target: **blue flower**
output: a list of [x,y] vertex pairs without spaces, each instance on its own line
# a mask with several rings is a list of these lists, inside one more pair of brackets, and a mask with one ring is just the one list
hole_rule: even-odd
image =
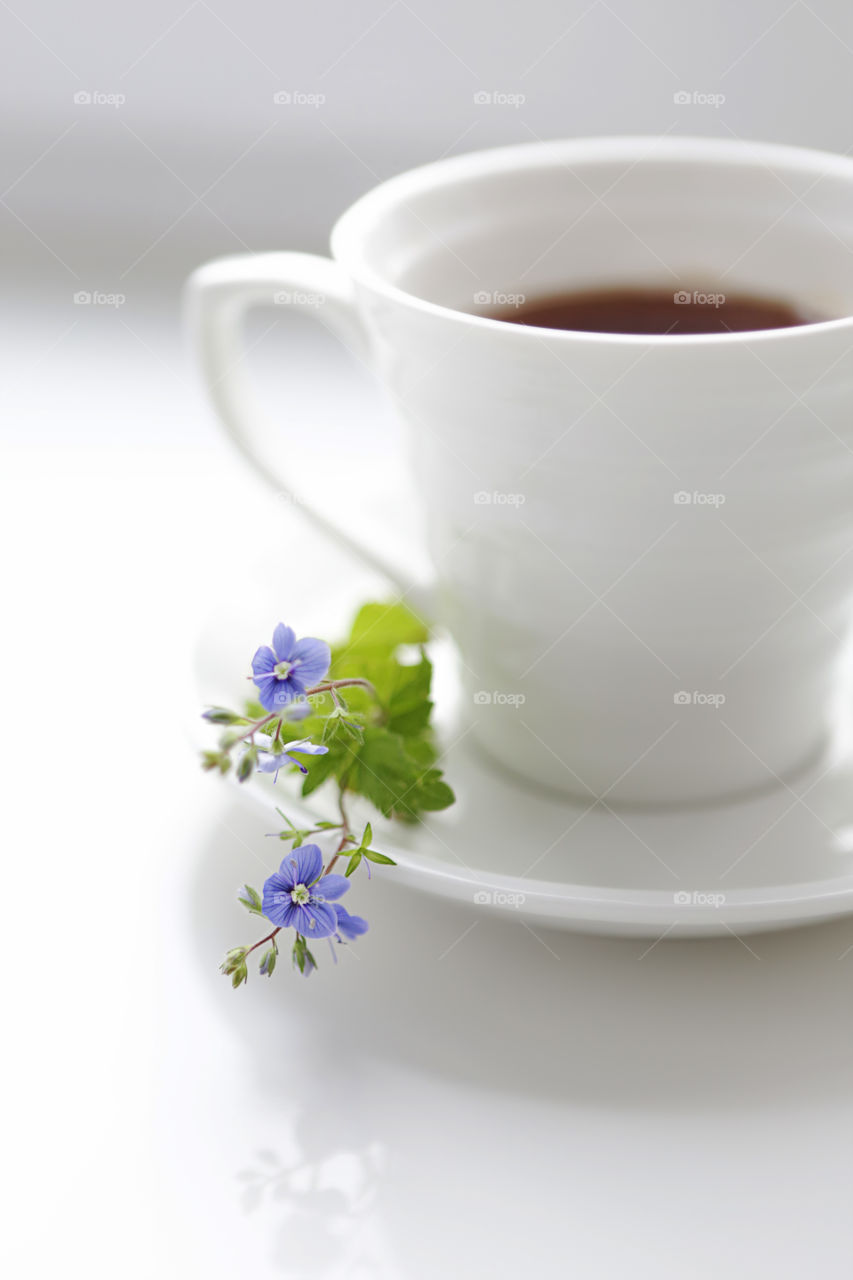
[[327,746],[313,744],[310,739],[303,739],[288,743],[286,748],[280,753],[263,753],[263,759],[259,757],[258,770],[262,772],[273,773],[277,776],[280,769],[292,765],[296,765],[304,775],[309,771],[300,761],[295,758],[295,754],[319,755],[326,754],[328,750]]
[[297,641],[293,630],[280,622],[274,630],[272,647],[260,646],[252,659],[253,680],[259,691],[259,701],[268,712],[280,711],[290,702],[304,694],[308,688],[322,680],[328,671],[331,659],[330,647],[324,641],[309,637]]
[[360,936],[368,931],[368,923],[364,918],[350,914],[341,904],[335,903],[334,907],[337,917],[337,933],[348,941],[354,941],[356,937]]
[[350,883],[345,876],[334,874],[322,876],[323,859],[319,848],[315,843],[294,848],[283,860],[279,870],[265,881],[262,904],[264,913],[271,922],[280,927],[292,927],[300,934],[309,939],[330,936],[338,931],[339,925],[337,910],[333,903],[349,889]]

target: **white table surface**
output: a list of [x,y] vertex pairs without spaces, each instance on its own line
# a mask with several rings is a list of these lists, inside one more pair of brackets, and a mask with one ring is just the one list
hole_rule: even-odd
[[[7,1275],[114,1277],[306,1277],[411,1280],[540,1275],[847,1280],[853,1269],[853,1016],[853,925],[845,923],[747,940],[649,944],[529,931],[411,895],[386,880],[371,887],[371,932],[335,970],[328,964],[306,984],[287,971],[234,993],[216,970],[223,948],[245,938],[246,920],[232,892],[257,866],[265,828],[225,786],[199,772],[182,721],[192,637],[211,600],[227,594],[257,539],[282,541],[282,583],[271,585],[271,616],[283,611],[287,555],[312,553],[297,512],[263,493],[219,440],[183,361],[171,315],[140,304],[120,315],[33,307],[10,310],[4,325],[3,423],[7,443],[0,484],[6,586],[2,633],[5,719],[4,1074]],[[330,422],[345,468],[372,462],[385,428],[368,383],[323,341],[302,338],[289,395],[298,422]],[[312,407],[312,374],[330,362],[322,406]],[[305,432],[304,460],[319,457],[320,436]]]

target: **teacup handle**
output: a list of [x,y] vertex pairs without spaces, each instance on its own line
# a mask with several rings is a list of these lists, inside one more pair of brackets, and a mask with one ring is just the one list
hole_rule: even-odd
[[[326,324],[361,361],[370,362],[369,343],[356,307],[353,283],[339,265],[327,258],[294,252],[274,252],[255,255],[241,255],[213,261],[194,271],[187,284],[187,313],[190,332],[199,357],[207,389],[220,418],[234,443],[255,470],[280,493],[295,501],[295,489],[273,471],[256,451],[254,442],[261,434],[263,416],[258,409],[245,366],[242,328],[246,312],[253,306],[277,303],[301,311]],[[313,524],[371,568],[388,578],[418,613],[430,613],[428,590],[407,573],[299,499],[299,506]]]

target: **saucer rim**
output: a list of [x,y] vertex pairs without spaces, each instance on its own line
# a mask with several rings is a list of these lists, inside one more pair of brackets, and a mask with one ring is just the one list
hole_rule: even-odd
[[[657,889],[618,889],[495,872],[484,869],[453,868],[441,860],[391,844],[387,852],[396,859],[393,880],[407,889],[425,892],[443,901],[451,901],[494,918],[537,924],[568,931],[647,938],[729,937],[819,923],[853,914],[853,874],[810,881],[789,881],[737,890],[727,895],[724,907],[676,903],[673,892]],[[260,788],[245,787],[230,776],[229,782],[252,807],[269,813],[271,798]],[[290,794],[286,801],[293,814],[314,821],[320,814],[307,798]],[[476,902],[476,893],[483,891],[521,897],[521,903]]]
[[[853,915],[853,871],[811,880],[781,880],[727,892],[723,906],[675,902],[673,890],[602,886],[492,871],[487,868],[454,867],[442,859],[398,845],[391,827],[386,838],[387,853],[396,860],[392,881],[408,891],[423,892],[441,901],[451,902],[485,917],[566,931],[654,940],[744,936],[749,934],[805,926]],[[203,654],[210,653],[210,618],[201,619],[186,657],[187,688],[192,691],[185,703],[185,739],[195,750],[202,746],[200,707],[207,704],[200,666]],[[231,773],[225,780],[231,788],[239,788],[243,803],[270,817],[276,801],[265,786],[239,784]],[[303,815],[311,822],[326,815],[314,803],[325,791],[321,788],[309,798],[289,791],[285,803],[294,816]],[[518,903],[476,901],[475,894],[484,892],[521,898]],[[853,788],[853,755],[835,762],[839,772],[850,772]],[[381,875],[384,869],[378,866],[372,870]]]

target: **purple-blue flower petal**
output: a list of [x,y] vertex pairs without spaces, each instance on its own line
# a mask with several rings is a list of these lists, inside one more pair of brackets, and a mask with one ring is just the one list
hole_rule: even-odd
[[276,663],[276,659],[275,654],[269,646],[261,646],[257,650],[252,660],[252,665],[253,673],[257,676],[271,673]]
[[291,923],[296,908],[291,899],[291,891],[293,886],[282,872],[276,872],[265,881],[262,902],[262,909],[265,916],[273,923],[281,927],[288,927]]
[[328,747],[320,744],[315,744],[309,739],[302,739],[288,744],[286,748],[287,753],[296,753],[312,755],[320,755],[328,753]]
[[290,874],[294,876],[293,885],[302,884],[309,886],[320,877],[323,865],[323,860],[320,848],[315,843],[310,843],[293,850],[282,863],[282,871],[287,862]]
[[291,922],[299,933],[303,934],[308,940],[330,936],[337,931],[337,918],[334,908],[330,903],[312,901],[296,908],[297,914]]
[[321,878],[312,888],[312,901],[315,896],[320,900],[333,901],[343,896],[350,887],[350,882],[347,877],[339,874],[330,874]]
[[283,680],[273,677],[270,693],[271,706],[267,709],[280,712],[292,701],[304,691],[291,675]]
[[293,629],[280,622],[276,627],[273,634],[273,648],[278,661],[290,661],[293,655],[295,636]]
[[[330,936],[338,931],[338,916],[331,902],[325,899],[338,897],[350,887],[345,877],[332,875],[320,879],[323,863],[322,854],[317,844],[307,844],[291,851],[282,861],[279,871],[272,874],[265,882],[262,902],[263,912],[271,922],[282,927],[292,927],[309,939]],[[293,903],[292,892],[299,884],[311,888],[308,903]]]
[[264,884],[264,892],[289,892],[294,886],[295,882],[292,878],[293,870],[289,865],[285,857],[278,871],[272,873],[266,880]]
[[301,754],[318,755],[325,754],[329,751],[326,746],[312,744],[309,739],[305,739],[288,745],[285,750],[279,753],[265,752],[259,756],[258,770],[267,773],[276,773],[281,769],[295,765],[304,773],[309,772],[295,757],[294,752]]
[[342,905],[336,904],[334,908],[337,916],[338,926],[338,932],[347,940],[351,941],[367,932],[369,927],[368,922],[360,916],[352,915]]
[[258,699],[265,710],[272,711],[277,709],[275,699],[279,683],[274,676],[268,675],[261,675],[253,677],[258,690]]
[[275,896],[268,909],[263,910],[265,915],[272,923],[282,928],[297,927],[297,920],[299,907],[291,901],[289,894],[280,893]]
[[284,755],[268,755],[266,756],[260,756],[258,760],[258,771],[266,773],[273,773],[277,772],[291,763]]
[[291,660],[298,664],[295,668],[294,675],[306,688],[322,680],[328,671],[331,661],[330,646],[324,641],[310,636],[297,641],[292,650]]

